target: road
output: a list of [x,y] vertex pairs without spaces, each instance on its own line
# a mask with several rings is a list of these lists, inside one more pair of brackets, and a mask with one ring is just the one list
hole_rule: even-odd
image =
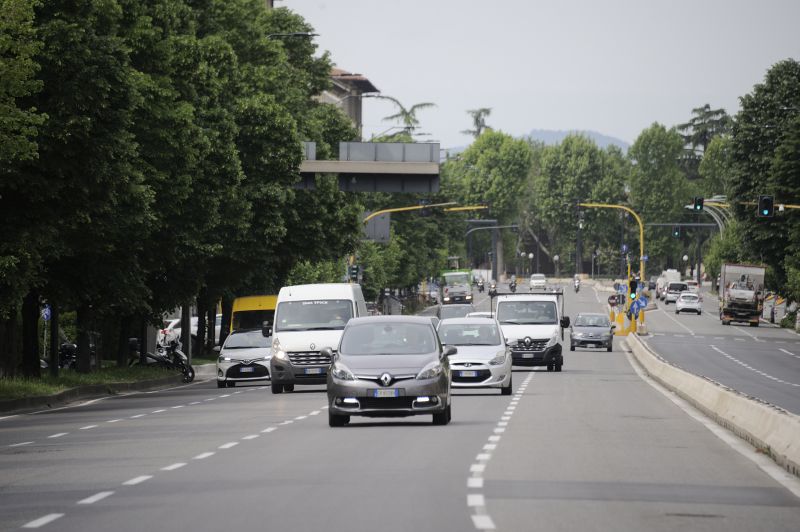
[[704,291],[704,312],[700,315],[683,313],[676,316],[674,304],[666,305],[662,302],[658,303],[659,309],[645,314],[651,337],[645,339],[645,343],[669,361],[695,374],[707,377],[741,392],[781,407],[795,414],[800,414],[800,336],[791,331],[763,323],[757,328],[742,324],[722,325],[718,317],[718,299],[709,293]]
[[[299,393],[273,395],[262,385],[219,390],[213,382],[114,398],[71,409],[0,419],[0,530],[14,530],[24,526],[65,532],[167,530],[397,531],[538,530],[718,530],[722,531],[795,530],[800,519],[800,500],[752,460],[767,461],[749,449],[750,456],[742,455],[637,374],[618,341],[613,351],[566,351],[563,373],[518,369],[514,374],[514,396],[504,397],[495,392],[455,392],[452,424],[442,427],[431,426],[428,418],[380,421],[355,419],[351,426],[334,429],[327,427],[325,394],[321,386],[301,388]],[[567,295],[567,311],[603,309],[593,289]],[[477,302],[486,307],[485,294],[479,294]],[[787,485],[800,494],[796,480]]]

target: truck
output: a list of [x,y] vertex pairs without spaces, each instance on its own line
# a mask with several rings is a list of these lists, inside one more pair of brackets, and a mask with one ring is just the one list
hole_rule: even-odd
[[747,322],[752,327],[758,327],[763,308],[765,269],[764,265],[732,264],[722,264],[720,276],[721,287],[720,302],[720,318],[723,325],[728,325],[732,322]]
[[472,303],[471,274],[471,270],[445,270],[440,274],[439,283],[440,296],[439,299],[442,305],[457,303]]

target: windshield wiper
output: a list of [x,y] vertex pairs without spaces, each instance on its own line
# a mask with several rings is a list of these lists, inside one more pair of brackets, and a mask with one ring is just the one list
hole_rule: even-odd
[[302,330],[306,330],[311,331],[314,330],[336,330],[341,329],[345,326],[319,326],[317,327],[309,327]]
[[523,324],[522,322],[511,320],[505,320],[500,322],[502,324],[515,324],[519,325]]

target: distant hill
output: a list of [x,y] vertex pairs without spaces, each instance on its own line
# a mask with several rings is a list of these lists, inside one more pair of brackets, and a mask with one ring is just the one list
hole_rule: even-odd
[[[569,134],[580,134],[587,137],[595,142],[599,148],[604,149],[608,146],[613,145],[619,147],[623,152],[627,152],[630,144],[620,139],[602,134],[594,131],[584,130],[569,130],[571,131],[534,129],[527,135],[522,138],[528,138],[542,142],[546,145],[555,145],[561,143]],[[460,146],[444,149],[442,150],[451,156],[457,155],[463,151],[469,146]]]
[[569,134],[580,134],[587,137],[592,140],[603,150],[610,145],[617,146],[625,152],[630,146],[630,144],[620,139],[602,134],[594,131],[582,130],[572,130],[570,131],[534,129],[526,137],[543,142],[547,145],[553,145],[561,143]]

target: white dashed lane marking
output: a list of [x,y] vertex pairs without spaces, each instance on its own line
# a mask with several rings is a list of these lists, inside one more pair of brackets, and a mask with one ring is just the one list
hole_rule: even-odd
[[232,448],[239,444],[239,442],[229,442],[219,446],[218,448],[223,450]]
[[48,439],[60,438],[68,434],[67,432],[61,432],[63,433],[58,433],[48,436]]
[[86,505],[93,504],[110,496],[114,494],[114,491],[103,491],[91,496],[81,500],[77,502],[77,504]]
[[79,430],[86,430],[94,428],[95,428],[99,425],[94,424],[92,425],[88,425],[80,428]]
[[198,460],[201,460],[209,457],[214,455],[216,453],[212,452],[206,452],[199,454],[192,459]]
[[160,469],[163,471],[171,471],[176,470],[187,465],[186,463],[180,462],[179,463],[175,463],[164,467]]
[[62,513],[53,513],[44,516],[40,518],[25,524],[22,528],[26,528],[31,529],[39,528],[56,520],[66,515]]
[[16,447],[20,447],[32,444],[35,443],[32,441],[25,441],[27,442],[22,442],[14,444],[8,446],[13,448]]
[[123,482],[123,485],[130,486],[136,485],[146,481],[154,477],[151,475],[143,475],[141,476],[135,477],[127,481]]

